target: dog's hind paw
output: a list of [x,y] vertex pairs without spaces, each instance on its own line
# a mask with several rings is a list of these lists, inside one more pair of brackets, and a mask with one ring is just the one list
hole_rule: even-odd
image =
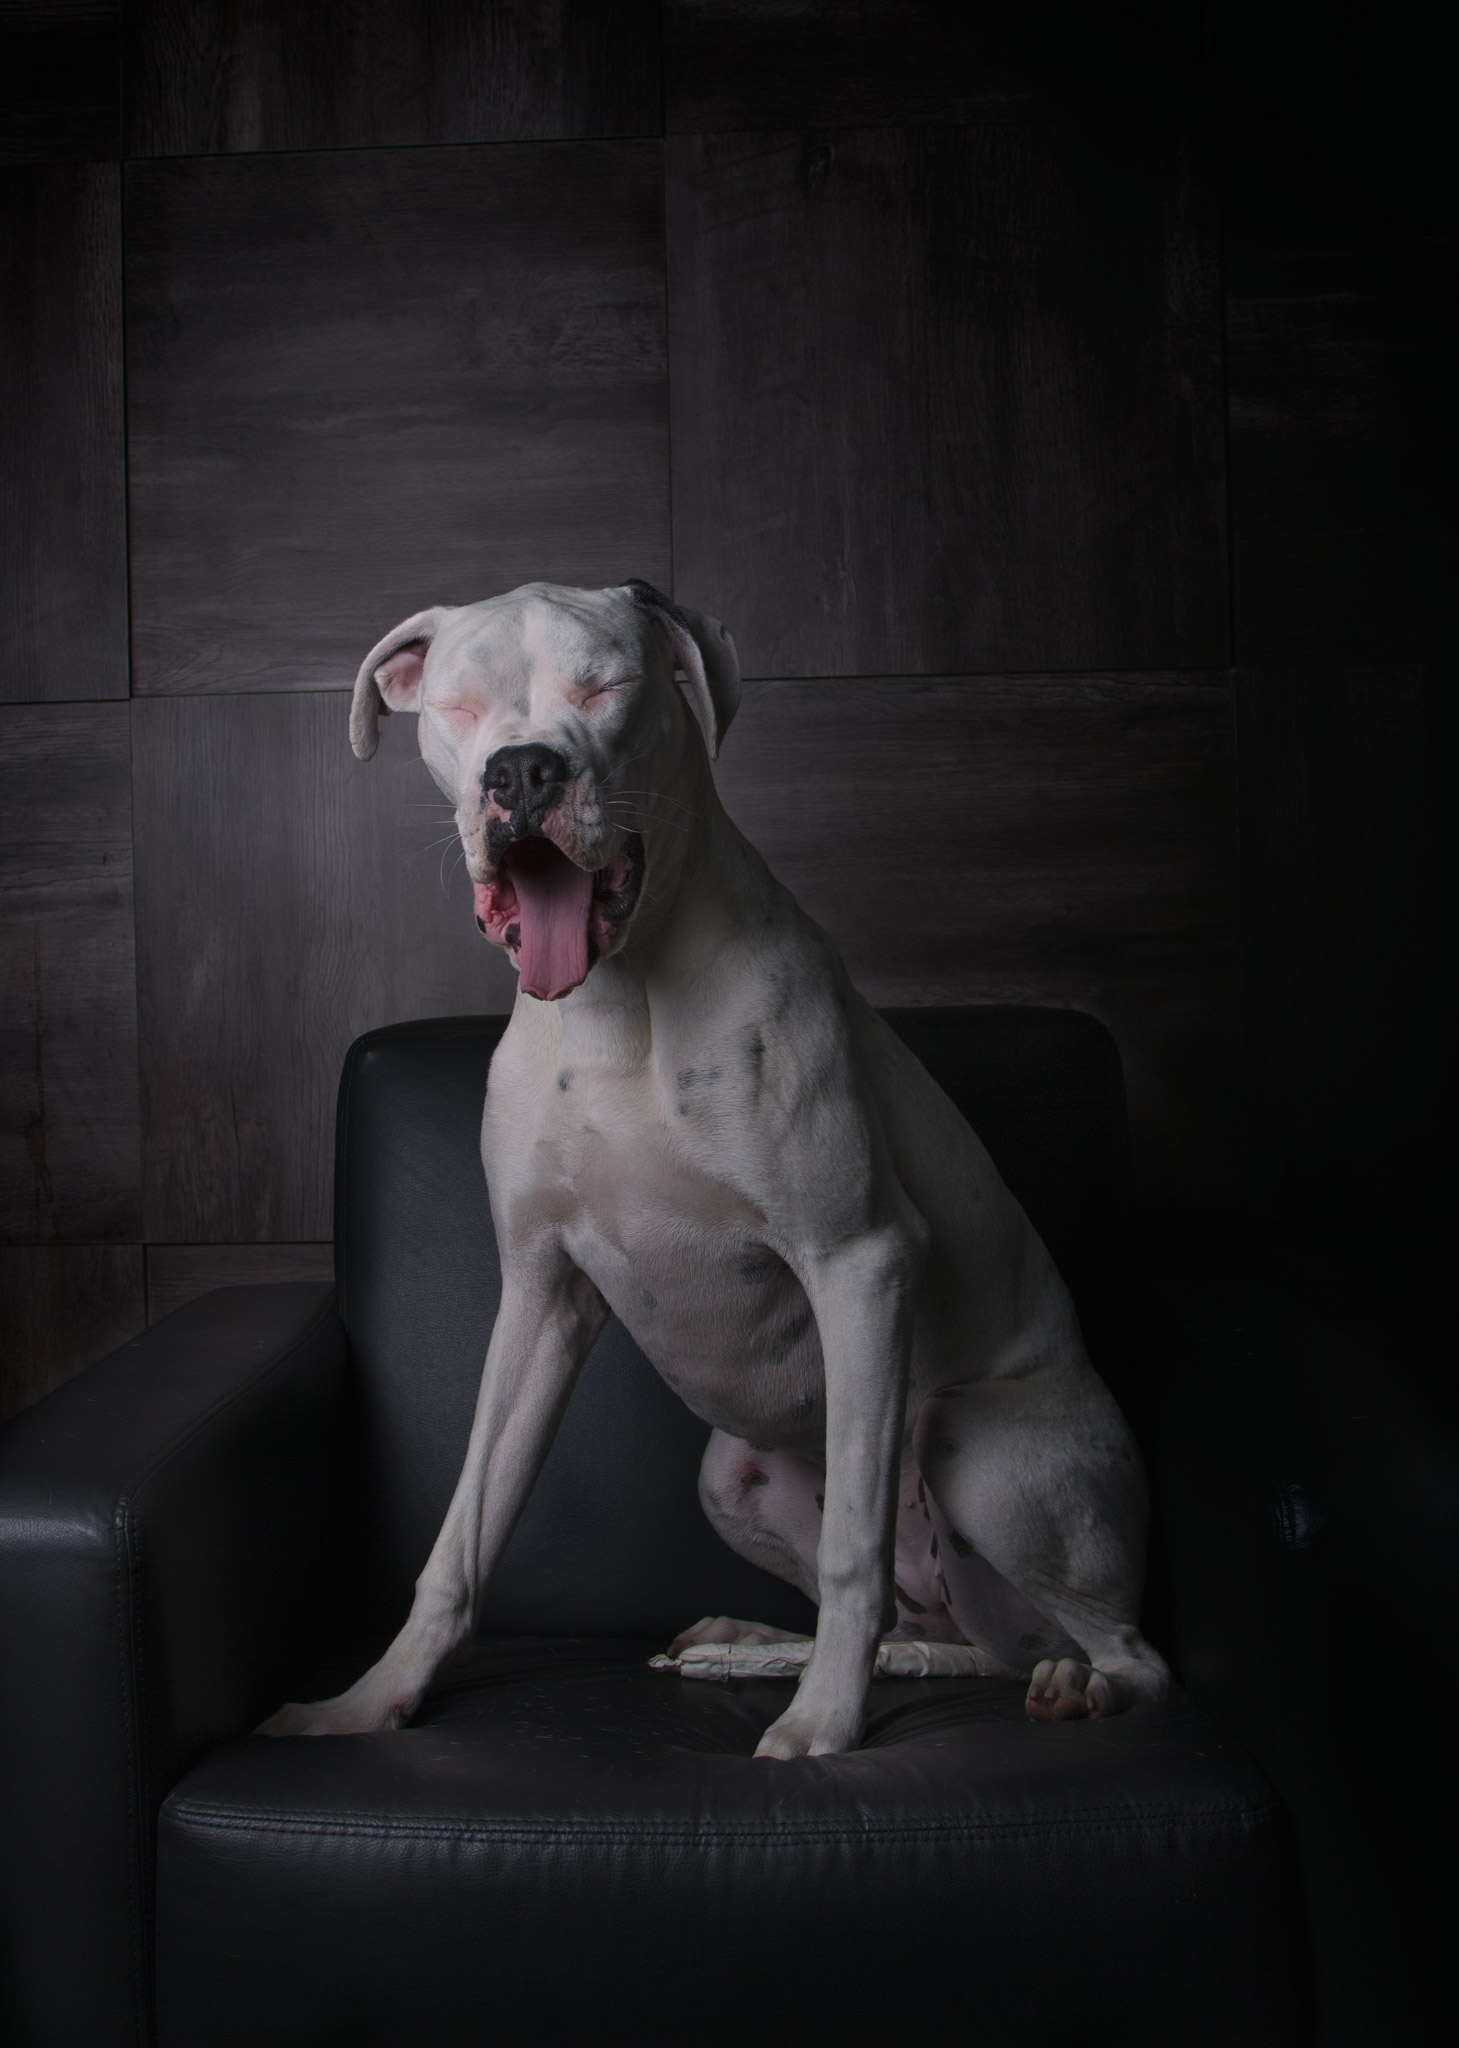
[[678,1660],[686,1650],[699,1645],[766,1644],[806,1640],[795,1632],[722,1615],[705,1617],[680,1633],[669,1645],[666,1655],[669,1660]]
[[1049,1721],[1104,1718],[1117,1710],[1108,1678],[1089,1664],[1067,1657],[1056,1662],[1045,1659],[1034,1668],[1026,1698],[1026,1711],[1030,1719]]

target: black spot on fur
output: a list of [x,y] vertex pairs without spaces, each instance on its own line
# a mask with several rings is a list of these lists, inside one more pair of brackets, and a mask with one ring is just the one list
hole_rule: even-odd
[[783,1362],[799,1345],[809,1330],[811,1318],[808,1308],[794,1316],[771,1341],[765,1352],[765,1361],[771,1365]]
[[950,1544],[955,1554],[962,1559],[971,1555],[973,1547],[960,1533],[951,1529],[948,1531]]
[[758,1468],[752,1468],[744,1477],[743,1483],[746,1488],[769,1485],[769,1475]]
[[640,1300],[643,1307],[650,1310],[655,1309],[657,1305],[656,1298],[651,1292],[646,1289],[641,1291]]
[[913,1598],[901,1587],[900,1583],[894,1581],[894,1590],[897,1601],[902,1607],[915,1614],[925,1614],[928,1610],[924,1605]]
[[563,1069],[557,1076],[557,1087],[560,1092],[567,1092],[571,1085],[571,1072]]
[[751,1082],[757,1093],[763,1085],[763,1072],[765,1053],[765,1046],[762,1032],[757,1028],[752,1031],[747,1049],[747,1058]]
[[721,1074],[721,1070],[718,1066],[700,1069],[687,1067],[679,1071],[676,1076],[676,1083],[680,1090],[686,1092],[696,1087],[707,1087],[719,1079]]

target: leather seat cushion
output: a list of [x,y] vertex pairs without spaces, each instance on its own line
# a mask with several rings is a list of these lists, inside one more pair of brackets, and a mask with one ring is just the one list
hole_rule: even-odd
[[431,1695],[410,1729],[372,1738],[234,1741],[205,1757],[172,1792],[161,1817],[158,1904],[159,2022],[162,2048],[287,2048],[287,2044],[452,2048],[469,2043],[1046,2043],[1289,2043],[1301,2037],[1292,2004],[1298,1919],[1288,1827],[1268,1786],[1243,1753],[1198,1710],[1178,1700],[1099,1723],[1032,1725],[1022,1713],[1022,1686],[1004,1681],[876,1681],[865,1747],[850,1755],[779,1765],[749,1760],[758,1736],[790,1698],[788,1682],[695,1683],[648,1670],[649,1642],[487,1641]]

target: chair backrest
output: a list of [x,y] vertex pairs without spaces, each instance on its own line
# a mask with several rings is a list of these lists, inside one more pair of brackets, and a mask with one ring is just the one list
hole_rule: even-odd
[[[350,1335],[379,1610],[401,1618],[444,1512],[461,1462],[501,1282],[478,1144],[487,1068],[506,1019],[486,1017],[418,1021],[370,1033],[351,1046],[340,1085],[336,1162],[336,1261],[342,1313]],[[491,1587],[482,1627],[496,1633],[663,1636],[712,1611],[794,1626],[810,1623],[803,1597],[733,1556],[710,1530],[697,1503],[697,1466],[709,1431],[670,1392],[614,1318],[586,1364],[551,1453]],[[1089,1326],[1124,1268],[1129,1175],[1127,1124],[1119,1055],[1106,1029],[1077,1011],[992,1007],[888,1012],[889,1020],[975,1127],[1058,1261]]]

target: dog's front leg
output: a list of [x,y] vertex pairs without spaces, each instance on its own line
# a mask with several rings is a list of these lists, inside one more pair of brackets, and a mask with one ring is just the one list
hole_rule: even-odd
[[289,1704],[262,1724],[258,1732],[274,1735],[317,1735],[379,1731],[399,1726],[413,1713],[443,1660],[474,1633],[481,1596],[537,1477],[580,1368],[609,1313],[598,1291],[565,1257],[506,1262],[502,1299],[490,1342],[463,1468],[439,1536],[419,1580],[408,1620],[379,1661],[340,1697],[307,1705]]
[[801,1262],[800,1276],[816,1318],[823,1354],[826,1390],[826,1487],[817,1559],[819,1615],[814,1648],[790,1708],[765,1732],[755,1755],[779,1759],[839,1753],[855,1746],[860,1737],[873,1664],[888,1611],[896,1486],[904,1422],[917,1253],[906,1232],[887,1228],[828,1254]]

